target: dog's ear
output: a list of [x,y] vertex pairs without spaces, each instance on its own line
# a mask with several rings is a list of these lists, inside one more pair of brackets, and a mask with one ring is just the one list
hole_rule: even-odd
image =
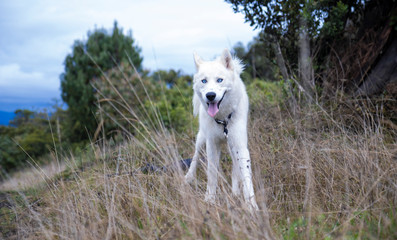
[[221,60],[222,63],[227,69],[232,70],[234,69],[232,56],[231,55],[230,51],[228,49],[224,49],[223,53],[222,51]]
[[195,51],[194,54],[194,59],[197,71],[198,69],[199,71],[199,68],[203,61],[200,57],[200,55],[199,57]]

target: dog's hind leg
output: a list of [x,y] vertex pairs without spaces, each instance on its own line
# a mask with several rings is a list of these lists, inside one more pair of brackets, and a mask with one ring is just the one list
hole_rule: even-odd
[[195,178],[198,161],[200,155],[200,151],[201,151],[203,146],[205,142],[205,139],[202,133],[199,131],[196,138],[195,151],[191,164],[187,173],[185,176],[185,182],[188,183],[189,183]]

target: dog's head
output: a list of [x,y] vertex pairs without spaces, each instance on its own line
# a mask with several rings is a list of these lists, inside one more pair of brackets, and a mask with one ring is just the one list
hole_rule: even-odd
[[[195,92],[195,97],[198,97],[200,101],[211,117],[214,117],[222,107],[222,103],[228,99],[228,91],[231,90],[237,74],[238,77],[241,72],[242,68],[239,60],[233,59],[228,49],[225,49],[220,57],[213,61],[204,61],[196,54],[194,54],[194,59],[197,69],[197,73],[194,75],[193,88]],[[196,114],[199,109],[195,109]]]

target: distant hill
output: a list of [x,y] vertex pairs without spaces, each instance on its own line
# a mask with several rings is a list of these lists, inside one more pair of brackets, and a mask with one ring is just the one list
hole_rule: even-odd
[[12,112],[0,111],[0,125],[9,125],[9,121],[14,118],[15,115],[14,112]]

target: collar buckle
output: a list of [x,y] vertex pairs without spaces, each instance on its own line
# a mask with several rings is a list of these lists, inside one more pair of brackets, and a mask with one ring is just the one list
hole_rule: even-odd
[[231,112],[225,120],[216,119],[216,118],[214,119],[217,124],[219,124],[223,125],[224,129],[223,133],[224,133],[226,139],[228,136],[228,131],[227,126],[232,116],[232,114]]

